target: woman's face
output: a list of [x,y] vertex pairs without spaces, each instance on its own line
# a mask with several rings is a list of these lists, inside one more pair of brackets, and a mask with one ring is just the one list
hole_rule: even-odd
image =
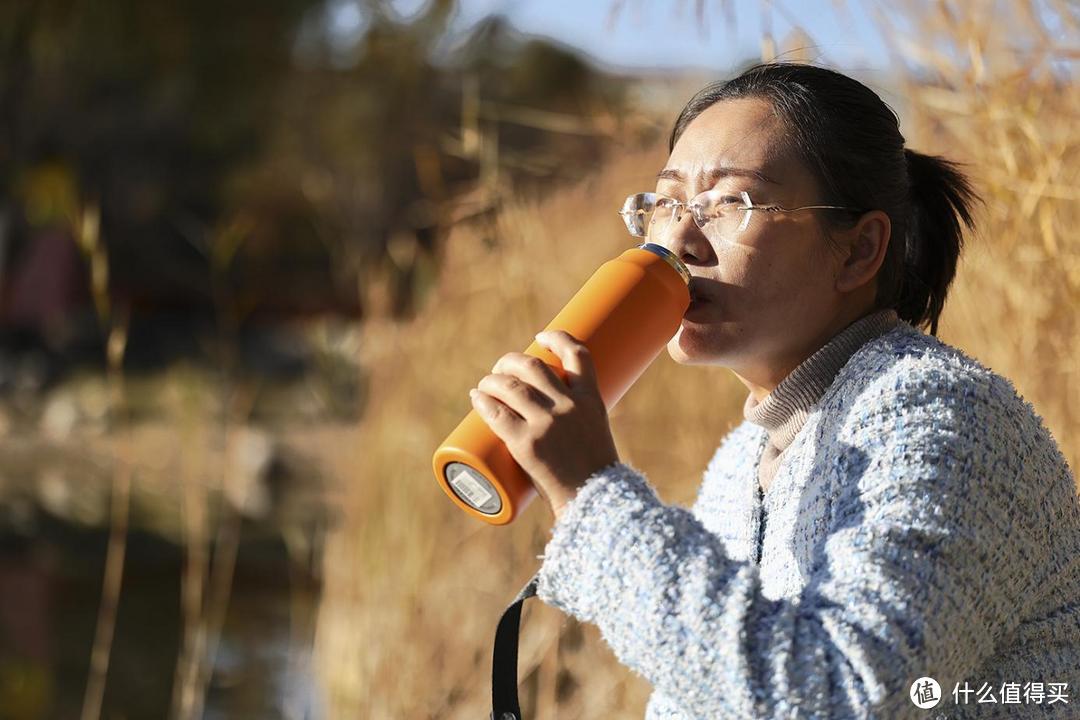
[[[813,210],[790,213],[751,212],[747,226],[732,237],[706,237],[688,212],[659,240],[685,263],[693,277],[690,289],[695,300],[668,346],[668,353],[680,364],[721,364],[758,385],[774,385],[826,339],[840,309],[841,296],[834,288],[836,257],[830,251]],[[814,178],[787,146],[785,128],[767,100],[753,98],[720,101],[702,112],[682,133],[657,181],[656,191],[686,203],[704,190],[720,190],[724,196],[748,192],[755,206],[777,204],[787,208],[824,203]]]

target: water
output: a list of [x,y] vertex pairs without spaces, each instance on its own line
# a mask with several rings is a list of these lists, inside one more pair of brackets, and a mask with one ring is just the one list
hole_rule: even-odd
[[[18,533],[9,526],[0,531],[0,703],[0,716],[14,718],[79,718],[85,691],[104,568],[107,528],[80,528],[42,514],[37,517],[32,534]],[[311,720],[322,717],[311,662],[311,647],[319,587],[311,572],[291,561],[281,540],[244,525],[213,673],[205,693],[205,718],[281,718]],[[138,529],[129,535],[123,582],[101,717],[131,720],[171,718],[177,661],[184,637],[181,600],[184,548]]]

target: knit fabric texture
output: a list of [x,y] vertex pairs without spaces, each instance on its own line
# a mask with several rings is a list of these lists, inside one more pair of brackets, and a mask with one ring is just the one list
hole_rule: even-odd
[[785,450],[803,425],[813,406],[832,383],[839,370],[859,347],[894,327],[899,320],[897,312],[891,307],[871,313],[855,321],[839,332],[824,345],[798,365],[759,404],[750,393],[744,404],[744,418],[765,428],[768,434],[768,441],[759,462],[759,482],[763,490],[769,486]]
[[[591,475],[553,526],[538,575],[537,596],[544,602],[596,627],[617,658],[653,685],[646,720],[781,718],[1074,718],[1079,716],[1080,646],[1080,501],[1072,471],[1040,416],[1007,380],[958,350],[904,322],[858,348],[841,368],[788,446],[772,483],[759,502],[758,465],[768,438],[765,429],[745,420],[724,437],[709,462],[692,508],[664,504],[641,471],[622,461]],[[932,710],[919,709],[911,698],[912,684],[926,676],[940,684],[940,703]]]

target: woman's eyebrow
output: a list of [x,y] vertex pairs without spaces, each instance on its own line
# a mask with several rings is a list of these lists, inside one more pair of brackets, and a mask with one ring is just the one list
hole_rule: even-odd
[[[778,182],[768,177],[759,171],[750,169],[729,167],[717,167],[703,171],[700,176],[703,181],[710,184],[720,178],[731,176],[738,176],[751,177],[768,183],[779,184]],[[660,171],[657,175],[658,180],[663,179],[683,182],[686,178],[678,169],[667,168]]]

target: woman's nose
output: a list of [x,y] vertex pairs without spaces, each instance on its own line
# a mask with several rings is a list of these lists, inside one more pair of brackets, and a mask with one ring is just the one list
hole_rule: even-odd
[[711,247],[707,239],[697,225],[691,212],[685,211],[677,221],[673,217],[671,225],[665,236],[664,246],[673,253],[685,264],[702,264],[711,252]]

